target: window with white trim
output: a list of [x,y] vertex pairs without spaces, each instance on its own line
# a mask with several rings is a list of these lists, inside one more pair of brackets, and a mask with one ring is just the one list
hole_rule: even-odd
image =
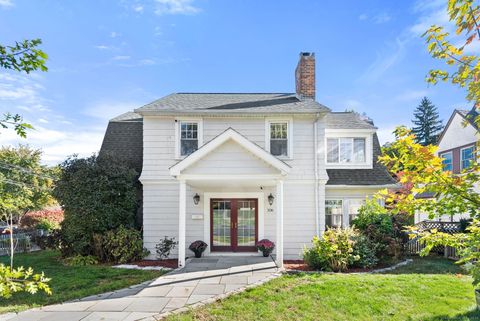
[[180,136],[180,156],[187,156],[194,152],[198,149],[199,145],[199,123],[190,121],[180,121],[180,125],[179,127],[180,133],[179,138]]
[[462,170],[467,168],[471,166],[471,163],[474,159],[474,146],[472,146],[465,148],[461,149],[461,168]]
[[453,171],[453,157],[452,152],[448,152],[446,153],[440,154],[440,156],[442,159],[443,170],[446,171]]
[[325,200],[325,224],[327,228],[335,228],[340,227],[342,226],[343,216],[343,200],[341,199],[338,199],[334,200]]
[[288,121],[283,122],[269,122],[269,136],[270,140],[269,144],[270,153],[275,156],[283,156],[285,157],[289,156],[289,134]]
[[365,204],[365,200],[363,199],[349,199],[348,202],[348,207],[349,223],[350,227],[352,225],[352,221],[357,217],[359,213],[359,209]]
[[327,138],[327,163],[335,164],[366,163],[366,139],[363,137],[349,137],[345,138]]

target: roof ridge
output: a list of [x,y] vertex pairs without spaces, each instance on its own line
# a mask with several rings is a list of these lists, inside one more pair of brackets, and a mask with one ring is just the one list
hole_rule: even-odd
[[222,95],[233,95],[231,94],[240,95],[253,95],[272,94],[295,95],[294,94],[296,93],[282,92],[177,92],[174,94],[203,94]]

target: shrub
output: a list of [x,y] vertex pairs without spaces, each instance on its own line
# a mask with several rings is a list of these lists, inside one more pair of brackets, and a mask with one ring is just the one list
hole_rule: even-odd
[[384,207],[379,204],[376,200],[367,200],[365,205],[360,208],[358,216],[353,220],[352,224],[363,234],[369,239],[375,249],[376,258],[383,259],[390,257],[399,258],[402,254],[402,241],[399,229],[400,225],[396,226],[393,222],[393,218]]
[[101,157],[95,156],[81,159],[75,157],[69,158],[60,165],[61,175],[54,189],[54,195],[63,207],[65,213],[64,220],[61,224],[63,245],[62,252],[63,256],[74,255],[90,255],[94,253],[93,242],[93,235],[106,233],[108,231],[117,229],[121,226],[134,227],[135,213],[137,208],[136,197],[136,188],[137,174],[135,170],[131,169],[120,160],[107,155]]
[[38,235],[34,237],[33,242],[37,245],[42,249],[57,249],[55,250],[61,249],[61,230],[57,229],[55,229],[46,234],[42,235]]
[[59,224],[57,223],[44,218],[43,218],[37,223],[36,228],[42,230],[49,232],[59,228]]
[[105,259],[107,262],[122,263],[121,264],[139,260],[149,254],[143,247],[143,244],[140,232],[135,229],[121,226],[118,229],[106,232],[103,238],[103,248]]
[[360,257],[354,253],[355,237],[358,237],[358,232],[352,228],[338,228],[326,230],[320,238],[314,236],[312,248],[304,249],[304,261],[312,268],[320,270],[345,271],[355,262],[360,260]]
[[[59,208],[53,209],[47,209],[36,211],[29,212],[22,217],[19,223],[20,227],[26,229],[38,228],[38,224],[50,224],[50,226],[54,226],[58,227],[64,218],[64,214],[63,210]],[[44,223],[48,221],[50,223]]]
[[175,237],[170,238],[166,236],[156,245],[156,249],[157,257],[160,259],[167,259],[169,256],[172,250],[174,250],[178,242],[175,241]]
[[98,264],[98,261],[96,257],[88,255],[89,256],[74,255],[76,256],[69,257],[63,260],[66,265],[73,266],[83,266],[94,265]]
[[358,235],[352,237],[353,242],[354,240],[353,253],[354,256],[358,256],[358,260],[353,262],[352,266],[356,267],[365,268],[369,268],[373,267],[377,265],[379,260],[376,255],[376,247],[366,236],[359,233]]

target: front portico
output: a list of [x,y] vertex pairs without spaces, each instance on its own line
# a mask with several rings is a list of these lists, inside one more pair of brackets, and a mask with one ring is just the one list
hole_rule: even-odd
[[[280,267],[283,262],[283,218],[284,214],[283,199],[283,183],[291,167],[275,157],[234,130],[230,128],[170,168],[170,174],[179,181],[178,246],[178,260],[179,266],[185,266],[187,221],[187,202],[192,202],[187,197],[187,188],[192,190],[202,198],[203,208],[203,239],[209,246],[204,255],[259,255],[254,248],[255,241],[266,237],[274,240],[276,244],[276,261]],[[275,198],[271,205],[267,200],[270,194]],[[272,222],[274,214],[274,224],[269,224],[266,232],[266,221]]]

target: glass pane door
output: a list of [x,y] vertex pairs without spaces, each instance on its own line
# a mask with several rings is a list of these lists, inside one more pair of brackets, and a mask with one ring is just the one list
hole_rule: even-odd
[[212,200],[212,247],[231,247],[231,224],[232,220],[231,205],[231,200]]
[[237,222],[236,226],[237,234],[237,246],[242,247],[250,247],[255,246],[256,230],[256,204],[255,200],[237,200]]

